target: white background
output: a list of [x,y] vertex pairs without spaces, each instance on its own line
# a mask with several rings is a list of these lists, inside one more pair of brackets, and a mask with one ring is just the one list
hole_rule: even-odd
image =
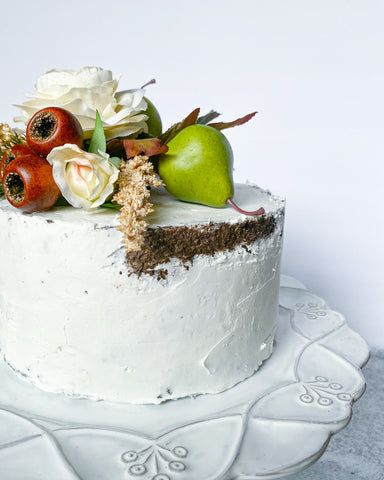
[[91,1],[26,0],[2,2],[0,27],[1,63],[0,122],[8,122],[20,112],[11,105],[25,100],[24,93],[33,91],[34,81],[50,68],[80,68],[85,65],[97,65],[122,74],[120,89],[139,87],[155,76],[158,84],[148,88],[147,94],[159,108],[166,126],[179,120],[199,105],[204,113],[213,108],[223,113],[223,120],[230,120],[257,109],[259,113],[252,122],[227,132],[235,153],[235,180],[242,181],[248,179],[288,199],[282,272],[296,277],[327,300],[330,305],[347,316],[349,324],[366,338],[372,346],[384,346],[383,270],[384,172],[383,166],[384,98],[384,2],[379,0],[235,0]]

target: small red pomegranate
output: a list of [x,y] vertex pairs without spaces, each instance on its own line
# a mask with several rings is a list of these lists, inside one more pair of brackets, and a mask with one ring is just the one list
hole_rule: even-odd
[[4,154],[0,162],[0,176],[1,180],[3,179],[3,175],[4,171],[8,164],[17,158],[24,156],[30,155],[34,155],[34,153],[26,144],[22,143],[14,146],[10,149],[10,151]]
[[47,107],[37,112],[30,120],[27,126],[26,133],[27,143],[32,150],[39,155],[46,157],[53,148],[69,143],[78,145],[81,149],[83,141],[83,130],[77,118],[70,112],[64,109],[57,107]]
[[14,206],[26,213],[30,213],[47,209],[53,206],[60,196],[60,191],[53,178],[51,165],[43,158],[35,154],[17,158],[9,163],[5,168],[2,181],[5,195],[8,201]]

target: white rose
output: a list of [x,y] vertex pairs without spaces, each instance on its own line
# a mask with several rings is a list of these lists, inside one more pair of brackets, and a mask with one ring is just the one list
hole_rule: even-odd
[[25,102],[21,105],[15,105],[23,111],[24,117],[16,117],[14,121],[23,121],[27,123],[34,114],[41,109],[50,106],[55,106],[63,108],[71,112],[78,118],[84,131],[85,138],[90,138],[95,124],[96,110],[98,110],[102,119],[107,139],[119,136],[128,136],[142,131],[147,132],[146,121],[148,117],[142,113],[148,108],[144,98],[144,89],[135,89],[116,92],[120,76],[114,75],[111,71],[96,67],[84,67],[78,71],[58,69],[53,69],[42,76],[36,81],[34,94],[26,94],[32,99]]
[[114,184],[118,178],[119,170],[110,162],[108,154],[100,152],[100,155],[83,151],[77,145],[69,144],[63,146],[57,147],[52,150],[47,157],[48,162],[52,165],[52,171],[54,179],[64,197],[73,207],[89,209],[95,208],[103,204],[114,191]]

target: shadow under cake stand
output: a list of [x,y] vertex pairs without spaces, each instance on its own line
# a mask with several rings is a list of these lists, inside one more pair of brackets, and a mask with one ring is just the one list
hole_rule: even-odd
[[19,379],[3,362],[0,367],[0,480],[40,480],[44,479],[81,480],[241,480],[280,478],[298,472],[315,462],[325,450],[332,435],[343,429],[351,419],[352,405],[364,393],[365,383],[360,369],[369,359],[369,350],[364,340],[347,326],[342,315],[330,309],[322,299],[305,289],[301,283],[289,277],[282,276],[280,292],[280,313],[274,354],[253,376],[226,392],[215,395],[205,395],[152,405],[117,404],[72,398],[44,392]]

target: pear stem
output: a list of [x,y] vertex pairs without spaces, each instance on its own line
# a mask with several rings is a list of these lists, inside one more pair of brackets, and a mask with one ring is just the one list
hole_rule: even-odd
[[152,79],[142,86],[141,89],[143,89],[149,85],[151,84],[155,84],[156,82],[156,81],[154,78]]
[[240,213],[244,215],[251,216],[256,216],[261,215],[265,213],[265,209],[262,207],[255,211],[245,211],[235,204],[232,198],[228,198],[227,200],[227,204],[231,206],[233,208]]

